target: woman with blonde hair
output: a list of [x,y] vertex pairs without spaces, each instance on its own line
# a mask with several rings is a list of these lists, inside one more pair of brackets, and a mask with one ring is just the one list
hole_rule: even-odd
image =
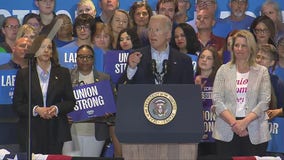
[[25,25],[22,25],[19,29],[17,33],[17,38],[15,39],[21,38],[19,37],[24,37],[29,38],[32,42],[36,37],[37,36],[38,36],[36,29],[32,26],[28,24],[23,24]]
[[84,14],[82,13],[89,14],[95,18],[96,16],[96,8],[92,0],[80,0],[77,4],[77,15]]
[[232,57],[231,61],[221,66],[218,70],[214,80],[212,97],[216,115],[215,127],[213,133],[213,137],[216,141],[216,150],[218,156],[236,156],[265,155],[268,142],[271,138],[268,126],[267,116],[266,112],[271,98],[271,86],[269,74],[267,68],[255,63],[255,57],[257,50],[256,42],[252,33],[246,30],[240,30],[233,36],[232,43]]

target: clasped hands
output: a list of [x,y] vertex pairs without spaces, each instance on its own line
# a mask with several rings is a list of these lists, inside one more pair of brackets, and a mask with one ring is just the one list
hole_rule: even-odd
[[52,106],[48,107],[38,107],[37,106],[36,111],[40,116],[41,118],[46,119],[50,119],[57,116],[56,112],[56,108],[55,106]]
[[247,136],[248,134],[247,128],[247,124],[244,120],[244,119],[240,120],[236,120],[232,125],[231,123],[232,131],[238,135],[238,136],[243,137]]

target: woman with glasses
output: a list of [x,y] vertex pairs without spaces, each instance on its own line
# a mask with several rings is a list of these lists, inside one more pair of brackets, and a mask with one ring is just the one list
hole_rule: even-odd
[[137,33],[140,40],[143,45],[148,45],[149,43],[147,32],[148,25],[150,18],[153,14],[151,7],[145,2],[141,1],[137,1],[139,2],[134,2],[132,6],[130,7],[129,11],[129,15],[133,24],[133,28]]
[[20,26],[20,22],[19,21],[16,17],[12,16],[9,16],[4,19],[1,30],[3,35],[4,35],[4,42],[1,42],[0,45],[0,51],[1,49],[3,53],[12,53],[12,49],[15,43],[17,35],[18,30]]
[[37,14],[33,13],[29,13],[25,15],[23,19],[23,25],[26,24],[28,24],[34,27],[36,31],[37,34],[39,34],[43,26],[41,20],[40,16]]
[[255,19],[254,20],[251,25],[250,30],[254,35],[256,39],[256,41],[258,45],[270,43],[269,44],[275,45],[274,38],[275,40],[275,29],[273,21],[267,16],[263,15],[265,16],[260,16]]
[[78,15],[75,19],[75,20],[73,24],[73,33],[76,38],[75,39],[75,40],[60,48],[61,49],[59,50],[64,52],[65,49],[70,50],[71,47],[72,51],[70,52],[76,53],[76,50],[82,45],[86,45],[93,46],[94,51],[95,49],[96,56],[95,63],[97,70],[98,70],[102,71],[103,65],[103,59],[102,61],[104,51],[93,44],[92,39],[92,35],[95,30],[93,30],[95,25],[94,24],[94,19],[90,14],[86,14],[85,13]]
[[[104,123],[84,122],[78,123],[72,123],[71,130],[72,136],[72,140],[75,150],[79,154],[76,156],[87,157],[100,157],[105,141],[109,134],[108,126]],[[80,85],[96,83],[103,80],[107,80],[110,81],[110,76],[104,73],[97,71],[94,65],[95,57],[94,58],[95,53],[92,47],[88,45],[81,45],[77,50],[77,68],[70,70],[71,76],[71,80],[73,87]]]
[[282,21],[282,16],[281,9],[279,7],[278,3],[274,0],[266,0],[262,5],[261,10],[261,14],[264,15],[265,15],[272,19],[273,23],[274,21],[276,35],[274,40],[275,40],[276,43],[280,38],[282,36],[284,36],[284,23]]

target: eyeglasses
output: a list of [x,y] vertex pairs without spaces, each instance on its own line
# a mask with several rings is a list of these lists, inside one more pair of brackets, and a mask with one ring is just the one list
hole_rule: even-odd
[[30,25],[34,27],[35,28],[39,28],[41,25],[38,23],[27,23]]
[[81,26],[76,26],[76,30],[80,30],[78,31],[85,30],[89,30],[90,28],[90,26],[88,25],[79,25]]
[[19,28],[21,26],[17,25],[6,25],[5,28],[8,28],[10,30],[15,30]]
[[90,61],[95,57],[92,55],[77,55],[77,59],[79,60],[83,60]]
[[269,32],[269,30],[267,29],[254,29],[254,33],[257,34],[265,34]]

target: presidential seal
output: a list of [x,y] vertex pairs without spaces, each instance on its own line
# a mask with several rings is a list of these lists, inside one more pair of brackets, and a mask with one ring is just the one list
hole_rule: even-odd
[[176,114],[177,110],[177,105],[175,100],[169,93],[163,92],[157,92],[153,93],[147,97],[144,103],[144,114],[149,121],[154,124],[159,125],[164,125],[172,121]]

